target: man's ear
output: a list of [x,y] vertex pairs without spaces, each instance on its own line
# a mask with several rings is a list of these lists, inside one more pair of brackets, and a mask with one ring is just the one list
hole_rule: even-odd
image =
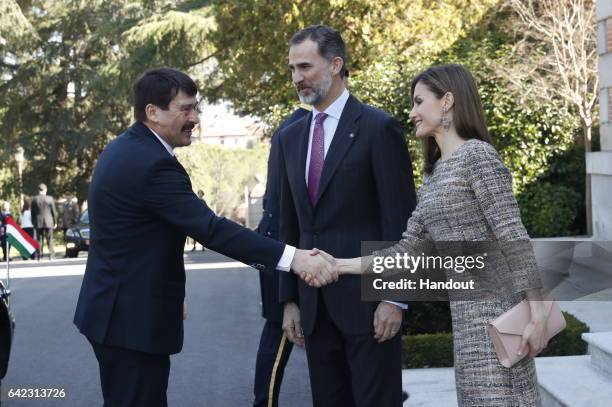
[[158,121],[157,115],[158,111],[158,109],[155,105],[151,104],[147,104],[145,108],[145,112],[147,119],[148,122],[157,123]]
[[343,58],[339,57],[334,57],[331,61],[330,68],[331,66],[332,75],[338,75],[344,64]]

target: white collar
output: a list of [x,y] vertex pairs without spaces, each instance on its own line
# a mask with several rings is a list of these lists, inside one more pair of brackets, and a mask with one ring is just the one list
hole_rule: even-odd
[[[331,104],[324,111],[327,115],[339,120],[343,110],[350,95],[347,89],[345,88],[341,95]],[[312,107],[313,118],[315,118],[319,112],[314,106]]]
[[173,156],[175,155],[172,147],[162,138],[157,134],[154,130],[147,126],[147,127],[157,138],[162,144],[172,157]]

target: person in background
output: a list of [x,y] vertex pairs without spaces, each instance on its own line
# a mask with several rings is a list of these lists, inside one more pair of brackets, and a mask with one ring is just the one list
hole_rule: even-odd
[[50,260],[55,259],[53,232],[57,227],[58,217],[54,197],[47,195],[47,186],[41,183],[38,187],[39,194],[35,196],[32,200],[31,212],[32,216],[32,222],[35,229],[35,236],[41,246],[38,258],[40,259],[44,253],[43,240],[46,240],[50,254]]
[[[20,220],[20,226],[30,237],[34,238],[34,228],[32,223],[31,212],[31,198],[25,196],[24,201],[21,213]],[[33,253],[29,259],[34,259],[34,255]],[[23,257],[24,261],[28,258]]]
[[[197,194],[198,198],[204,202],[204,193],[201,189],[197,191]],[[191,252],[194,252],[196,250],[197,242],[195,239],[191,238],[191,239],[193,242],[193,246],[191,250]],[[204,246],[202,246],[202,251],[204,251],[206,250]]]
[[[285,368],[292,350],[293,344],[288,340],[282,328],[283,312],[283,306],[279,301],[279,279],[278,275],[267,270],[259,270],[262,307],[262,315],[266,322],[262,331],[256,361],[254,388],[254,407],[278,407],[278,396]],[[264,213],[257,229],[257,233],[276,240],[279,240],[279,209],[280,199],[278,187],[279,179],[278,147],[279,143],[278,134],[282,129],[309,114],[309,110],[300,107],[284,120],[272,136],[270,154],[269,152],[266,190],[263,200]]]
[[2,261],[6,261],[9,256],[9,254],[6,249],[7,234],[6,233],[6,220],[5,222],[6,216],[11,216],[10,209],[10,204],[7,200],[2,203],[0,214],[0,243],[2,247],[2,251],[3,255],[2,257]]
[[77,224],[80,215],[80,211],[78,203],[78,199],[75,197],[67,199],[63,206],[62,215],[62,226],[63,232],[65,237],[67,230],[73,227]]

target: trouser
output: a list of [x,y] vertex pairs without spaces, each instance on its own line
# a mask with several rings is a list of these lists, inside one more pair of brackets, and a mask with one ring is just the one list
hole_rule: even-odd
[[331,319],[321,296],[319,296],[316,322],[313,332],[305,337],[305,341],[314,407],[400,407],[402,402],[401,353],[401,335],[396,335],[391,339],[381,343],[376,340],[373,332],[359,335],[350,335],[342,333]]
[[254,392],[255,398],[254,403],[254,407],[278,407],[278,396],[285,368],[290,356],[293,345],[287,338],[282,329],[282,324],[271,320],[266,320],[261,336],[256,361]]
[[105,407],[167,407],[167,391],[170,366],[170,360],[169,355],[156,355],[97,343],[89,339],[99,364],[100,378]]

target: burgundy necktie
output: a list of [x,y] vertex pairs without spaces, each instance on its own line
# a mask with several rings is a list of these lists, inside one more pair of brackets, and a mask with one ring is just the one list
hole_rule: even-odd
[[324,162],[324,135],[323,122],[326,118],[327,114],[319,112],[315,118],[315,123],[313,133],[310,160],[308,174],[308,192],[311,202],[315,204]]

